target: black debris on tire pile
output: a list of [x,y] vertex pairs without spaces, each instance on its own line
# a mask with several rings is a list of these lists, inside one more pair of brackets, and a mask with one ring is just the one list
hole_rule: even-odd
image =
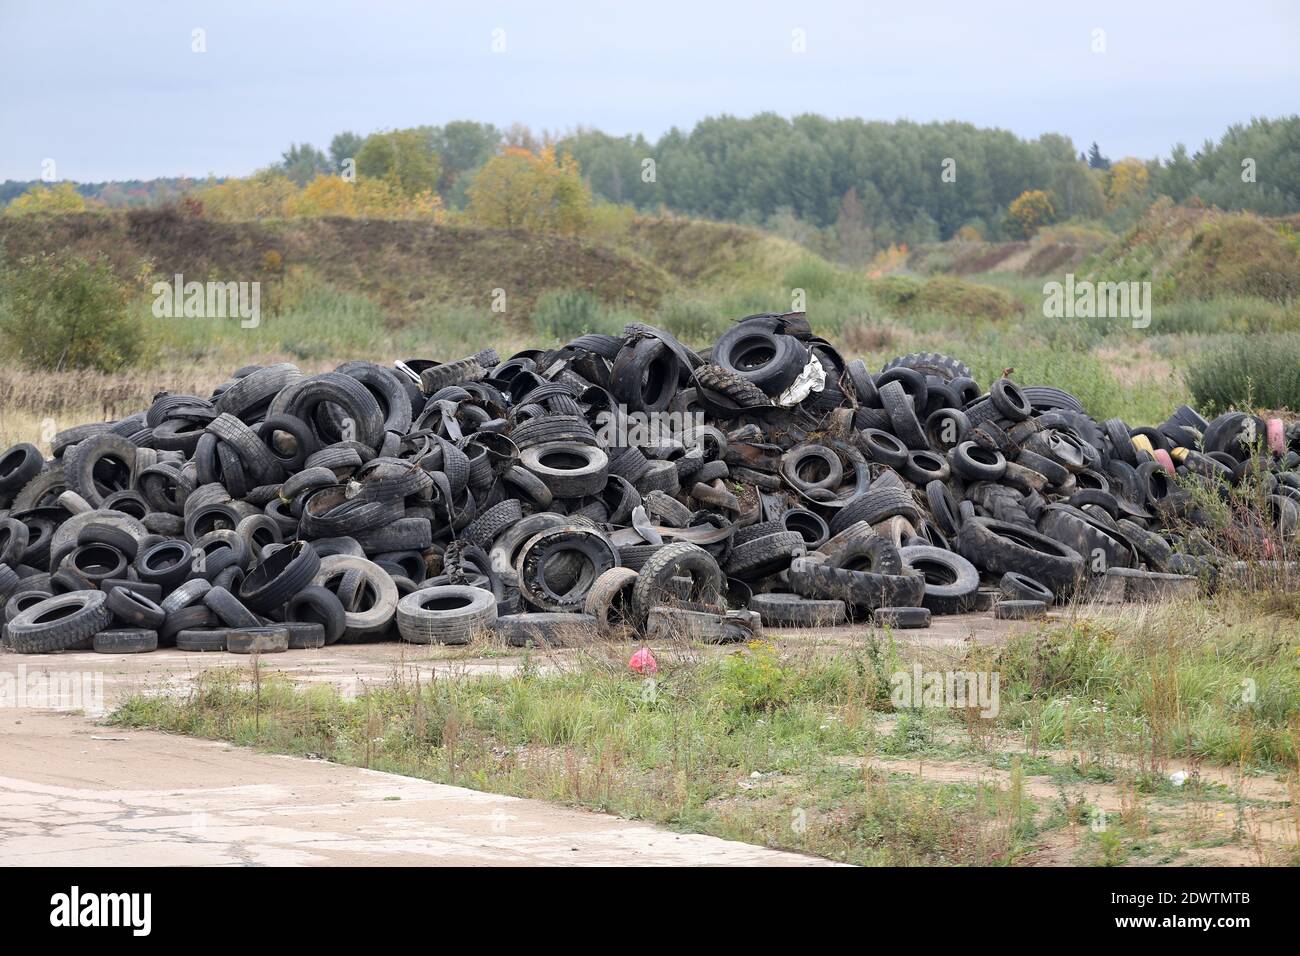
[[[961,360],[932,352],[900,356],[875,373],[814,334],[802,313],[747,316],[700,353],[648,324],[632,324],[622,336],[586,334],[555,350],[530,349],[502,360],[492,349],[454,361],[349,362],[323,374],[305,375],[291,364],[243,367],[209,397],[161,393],[147,409],[120,421],[81,425],[55,435],[50,460],[26,443],[0,454],[0,580],[5,644],[14,651],[136,653],[156,647],[260,654],[382,639],[462,644],[487,631],[512,645],[564,646],[592,638],[685,636],[716,643],[748,639],[766,627],[844,625],[926,627],[933,616],[979,611],[1023,619],[1069,600],[1150,601],[1236,582],[1243,542],[1272,573],[1291,574],[1300,512],[1300,428],[1235,411],[1208,421],[1185,405],[1155,428],[1095,420],[1075,397],[1048,384],[977,383]],[[1226,501],[1233,522],[1211,534],[1203,506]],[[1247,486],[1262,504],[1239,507]]]

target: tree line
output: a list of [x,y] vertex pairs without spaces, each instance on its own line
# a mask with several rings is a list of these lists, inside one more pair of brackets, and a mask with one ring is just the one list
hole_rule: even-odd
[[[556,135],[469,121],[371,133],[340,132],[325,148],[295,143],[255,177],[194,183],[193,194],[233,218],[281,214],[440,215],[446,211],[478,211],[478,220],[511,228],[555,228],[575,232],[585,220],[580,208],[592,201],[766,227],[850,262],[890,246],[956,238],[1006,239],[1027,236],[1051,222],[1103,220],[1122,227],[1157,196],[1273,215],[1300,212],[1300,116],[1252,120],[1193,150],[1176,143],[1167,159],[1107,158],[1096,142],[1081,152],[1067,136],[1051,133],[1032,139],[960,122],[834,120],[809,113],[789,119],[768,113],[746,118],[723,116],[704,119],[688,130],[674,128],[652,141],[641,135],[614,136],[589,128]],[[77,186],[80,195],[115,205],[137,202],[150,193],[147,184]],[[0,196],[23,206],[15,184],[5,183]],[[542,184],[546,208],[524,208]],[[160,181],[162,196],[176,193],[175,180]],[[346,192],[339,181],[371,186]]]

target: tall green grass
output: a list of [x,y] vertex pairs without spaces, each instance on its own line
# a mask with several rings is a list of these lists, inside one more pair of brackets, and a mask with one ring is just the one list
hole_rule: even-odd
[[1300,410],[1300,334],[1231,337],[1207,351],[1187,370],[1187,383],[1199,406],[1209,413],[1217,413],[1232,407]]

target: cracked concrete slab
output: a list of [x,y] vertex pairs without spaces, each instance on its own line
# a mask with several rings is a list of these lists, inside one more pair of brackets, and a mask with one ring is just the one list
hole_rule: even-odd
[[319,761],[264,754],[219,743],[150,732],[113,730],[110,735],[80,715],[10,710],[0,715],[0,866],[471,865],[702,865],[803,866],[830,865],[828,861],[705,836],[677,833],[658,827],[538,801],[514,798]]

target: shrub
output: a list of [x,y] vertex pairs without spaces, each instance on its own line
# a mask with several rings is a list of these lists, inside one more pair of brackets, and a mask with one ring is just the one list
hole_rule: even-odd
[[728,656],[722,662],[721,679],[717,687],[717,698],[728,720],[734,723],[753,713],[766,713],[787,706],[792,690],[791,677],[783,667],[773,644],[761,641],[750,641],[746,648]]
[[868,294],[889,312],[905,316],[935,314],[970,319],[1004,320],[1023,313],[1024,306],[1013,294],[998,288],[969,282],[946,276],[939,276],[922,281],[904,276],[889,276],[871,281]]
[[1207,350],[1189,369],[1186,377],[1188,386],[1198,405],[1208,414],[1216,414],[1232,407],[1300,410],[1300,334],[1231,337],[1221,345]]
[[142,325],[129,314],[129,289],[116,275],[103,253],[89,259],[64,253],[42,254],[20,258],[16,267],[0,268],[0,342],[7,353],[24,365],[38,370],[93,369],[109,372],[131,364],[140,357],[144,336]]
[[788,289],[803,289],[809,300],[831,295],[839,280],[839,276],[834,266],[822,259],[811,257],[805,257],[786,270],[784,281]]
[[584,290],[546,292],[538,300],[531,313],[531,321],[536,333],[564,342],[589,332],[619,334],[623,327],[617,316],[612,315],[593,294]]
[[699,347],[712,344],[730,325],[729,319],[716,306],[710,306],[700,300],[673,296],[662,303],[655,319],[656,324],[688,344]]

